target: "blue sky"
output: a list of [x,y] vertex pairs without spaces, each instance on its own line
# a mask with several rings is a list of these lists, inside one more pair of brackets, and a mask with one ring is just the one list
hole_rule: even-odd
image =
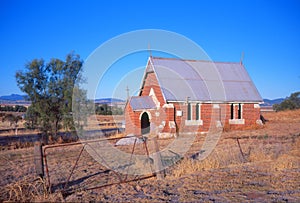
[[[263,98],[275,98],[289,96],[292,92],[300,91],[300,0],[286,0],[280,1],[252,0],[200,1],[114,1],[80,1],[68,0],[58,1],[54,0],[48,1],[28,1],[0,0],[0,41],[1,59],[0,95],[7,95],[13,93],[21,93],[15,82],[15,71],[24,69],[24,64],[36,58],[43,58],[47,61],[51,58],[64,58],[66,54],[73,50],[85,60],[99,45],[118,35],[135,30],[146,29],[159,29],[168,30],[183,35],[192,40],[204,49],[211,59],[215,61],[226,61],[239,62],[242,52],[246,53],[243,62]],[[139,75],[147,60],[147,54],[137,54],[137,59],[124,60],[128,64],[117,67],[126,67],[126,71],[121,71],[117,79],[105,82],[107,87],[97,93],[96,97],[110,97],[116,81],[124,74],[137,70],[136,79],[140,85]],[[133,90],[137,87],[129,87]]]

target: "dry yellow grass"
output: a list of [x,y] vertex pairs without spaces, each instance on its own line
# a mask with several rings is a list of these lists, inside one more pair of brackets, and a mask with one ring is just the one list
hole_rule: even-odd
[[[204,160],[200,161],[189,158],[191,154],[200,149],[205,136],[199,137],[185,157],[175,165],[167,169],[165,179],[160,181],[154,179],[146,180],[89,191],[78,191],[64,198],[59,191],[49,194],[43,188],[43,184],[38,185],[32,177],[33,170],[23,170],[31,163],[24,161],[23,154],[31,149],[5,151],[0,155],[3,165],[0,169],[4,181],[14,171],[15,176],[24,176],[24,179],[19,179],[3,186],[6,192],[1,194],[1,200],[20,201],[71,201],[134,202],[207,202],[215,201],[220,202],[282,202],[286,201],[299,203],[300,197],[299,187],[300,183],[299,175],[300,161],[300,110],[295,111],[264,113],[265,118],[269,120],[263,128],[224,132],[213,152]],[[48,166],[61,169],[65,168],[65,172],[68,176],[68,171],[73,164],[69,155],[79,153],[78,149],[74,147],[62,152],[54,149],[53,156],[58,158],[53,160]],[[89,171],[92,175],[100,170],[92,160],[80,159],[82,168],[79,168],[73,178],[76,180]],[[161,148],[168,144],[170,140],[159,140]],[[238,137],[243,155],[242,155],[237,142],[233,137]],[[93,181],[100,181],[97,176],[93,176]],[[62,173],[55,171],[52,176]]]
[[45,182],[42,178],[38,178],[38,179],[34,181],[30,180],[26,180],[26,178],[23,180],[19,181],[9,184],[5,189],[9,195],[8,201],[23,201],[21,202],[28,201],[33,201],[37,196],[41,195],[45,198],[47,198],[48,193],[47,188]]
[[187,158],[181,160],[179,164],[175,166],[175,167],[172,171],[172,175],[175,177],[169,177],[172,178],[176,178],[184,176],[182,175],[192,174],[196,172],[213,169],[216,169],[220,167],[220,163],[219,160],[214,157],[210,156],[202,161],[194,160]]
[[[245,163],[256,165],[259,169],[261,165],[267,165],[266,169],[273,171],[289,169],[295,169],[300,168],[300,128],[298,124],[300,121],[300,110],[296,110],[294,111],[272,112],[266,112],[265,117],[269,120],[266,125],[262,128],[253,129],[241,131],[229,131],[228,133],[224,133],[223,138],[219,142],[215,150],[207,158],[202,161],[192,160],[188,158],[183,159],[179,164],[174,167],[172,174],[176,177],[180,177],[187,174],[192,174],[196,172],[207,170],[230,167],[241,166]],[[240,141],[244,157],[243,158],[236,141],[233,139],[224,140],[228,137],[241,137]],[[290,123],[291,127],[287,135],[283,135],[287,132],[276,130],[286,125],[286,123]]]
[[278,121],[285,122],[283,121],[296,122],[294,121],[299,122],[300,120],[300,109],[296,109],[298,110],[289,110],[277,112],[263,112],[262,114],[270,121]]

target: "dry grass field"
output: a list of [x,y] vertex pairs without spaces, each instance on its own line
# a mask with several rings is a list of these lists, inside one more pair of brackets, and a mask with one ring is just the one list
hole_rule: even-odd
[[[199,150],[204,140],[205,135],[198,137],[184,158],[166,170],[166,177],[162,180],[157,180],[155,177],[119,185],[115,185],[99,189],[85,190],[87,188],[98,186],[102,181],[106,183],[114,181],[113,174],[104,168],[84,151],[78,162],[78,166],[70,180],[68,187],[73,189],[71,193],[66,195],[62,194],[63,183],[70,172],[82,147],[81,145],[50,150],[48,151],[49,162],[48,162],[52,186],[51,192],[46,188],[47,180],[42,179],[35,175],[33,148],[0,151],[0,172],[1,176],[0,183],[0,201],[54,201],[80,202],[85,201],[117,202],[222,202],[300,202],[300,110],[296,111],[274,112],[264,112],[263,116],[269,121],[262,127],[237,131],[227,131],[223,133],[215,149],[207,158],[202,161],[191,159],[190,156]],[[171,140],[159,140],[160,147],[164,147]]]
[[[117,126],[114,124],[120,122],[125,119],[123,115],[117,115],[113,116],[107,115],[96,115],[96,120],[93,120],[89,119],[89,128],[86,130],[92,130],[102,128],[114,128]],[[2,121],[2,117],[0,117],[0,136],[6,136],[15,135],[15,128],[13,123],[13,125],[8,121]],[[18,131],[20,135],[31,134],[40,132],[37,130],[32,130],[24,129],[25,125],[25,120],[21,120],[18,124]],[[63,130],[60,131],[63,132]],[[22,131],[19,130],[21,129]]]

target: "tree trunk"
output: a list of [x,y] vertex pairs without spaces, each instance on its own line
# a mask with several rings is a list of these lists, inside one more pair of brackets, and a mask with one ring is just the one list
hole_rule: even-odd
[[55,124],[55,138],[57,136],[58,132],[59,119],[56,119]]

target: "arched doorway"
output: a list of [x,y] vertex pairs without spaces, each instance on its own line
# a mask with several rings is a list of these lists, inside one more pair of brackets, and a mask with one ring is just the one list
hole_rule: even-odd
[[141,131],[142,135],[150,133],[150,124],[149,117],[147,113],[148,112],[144,112],[141,117]]

